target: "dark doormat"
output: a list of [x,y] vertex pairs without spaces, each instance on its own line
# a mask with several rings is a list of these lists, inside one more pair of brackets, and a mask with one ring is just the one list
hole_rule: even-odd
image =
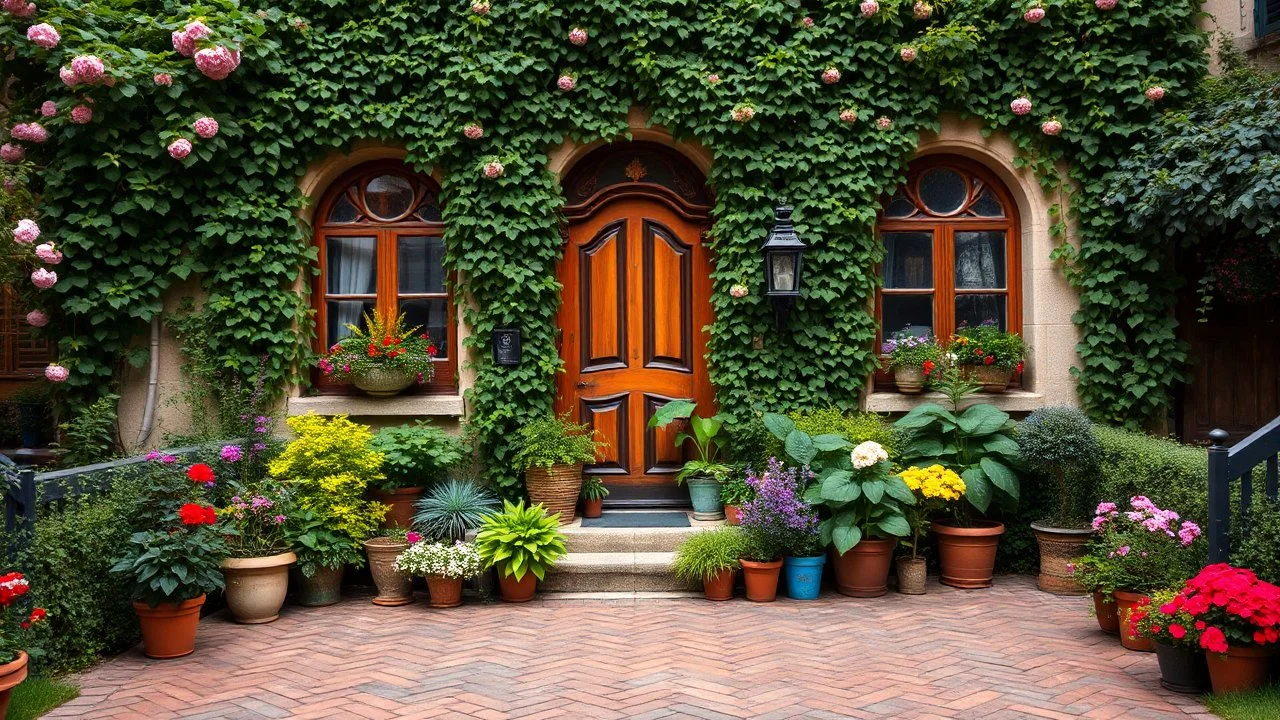
[[667,511],[669,512],[604,512],[600,518],[583,518],[581,527],[610,528],[646,528],[669,527],[691,527],[687,513]]

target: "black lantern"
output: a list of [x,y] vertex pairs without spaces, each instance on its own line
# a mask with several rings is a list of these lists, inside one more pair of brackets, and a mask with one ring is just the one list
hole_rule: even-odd
[[791,221],[792,207],[784,202],[776,206],[774,222],[763,246],[767,284],[766,295],[774,303],[779,329],[784,325],[787,311],[790,305],[800,294],[802,286],[802,262],[805,246],[794,229]]

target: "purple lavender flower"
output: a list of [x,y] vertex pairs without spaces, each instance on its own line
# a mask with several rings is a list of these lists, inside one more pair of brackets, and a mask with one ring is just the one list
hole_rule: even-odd
[[766,472],[760,475],[751,470],[747,472],[746,482],[755,492],[754,498],[741,507],[741,524],[745,531],[754,533],[775,551],[792,552],[812,544],[818,532],[819,519],[816,510],[801,498],[805,487],[814,474],[807,468],[785,468],[777,458],[770,458]]

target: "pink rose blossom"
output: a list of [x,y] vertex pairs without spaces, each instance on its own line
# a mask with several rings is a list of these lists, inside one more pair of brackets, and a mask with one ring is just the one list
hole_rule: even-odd
[[560,90],[567,92],[573,90],[576,86],[576,81],[573,76],[565,74],[560,76],[557,81],[557,85]]
[[213,117],[204,116],[197,119],[193,124],[193,128],[196,134],[201,138],[206,139],[210,139],[216,136],[219,131],[219,124]]
[[813,27],[814,21],[812,17],[807,16],[802,19],[802,24],[807,28]]
[[1028,23],[1032,24],[1036,24],[1042,21],[1046,15],[1046,11],[1041,7],[1037,6],[1027,10],[1023,15],[1023,19]]
[[916,20],[927,20],[931,17],[933,9],[930,4],[918,1],[914,3],[913,10],[913,15]]
[[584,46],[588,40],[588,33],[584,28],[576,27],[569,32],[568,38],[571,44],[578,46]]
[[857,121],[857,113],[855,109],[848,108],[841,111],[839,115],[839,119],[846,124],[851,124]]
[[828,67],[823,72],[821,77],[823,82],[826,84],[834,84],[840,81],[841,77],[840,71],[834,67]]
[[491,7],[489,0],[476,0],[471,5],[471,10],[473,14],[483,16],[489,14]]
[[94,84],[101,80],[105,72],[105,66],[101,59],[93,55],[76,56],[71,63],[71,68],[81,83]]
[[41,23],[28,28],[26,35],[29,40],[38,46],[43,48],[50,49],[56,47],[59,43],[61,38],[56,29],[46,23]]
[[196,41],[208,37],[212,31],[205,24],[197,20],[187,24],[183,30],[173,32],[171,36],[174,49],[181,55],[185,57],[192,57],[195,52]]
[[198,69],[206,76],[214,80],[222,80],[229,76],[240,64],[240,53],[229,49],[221,45],[203,49],[195,53],[195,63]]
[[9,143],[0,144],[0,158],[6,162],[15,164],[21,162],[25,159],[25,150],[19,145]]
[[1018,97],[1010,103],[1010,108],[1015,115],[1023,116],[1031,112],[1032,108],[1032,103],[1027,97]]
[[893,127],[893,120],[886,116],[882,116],[876,119],[876,126],[880,129],[885,130],[889,129]]
[[43,126],[38,123],[24,123],[15,125],[11,130],[10,134],[13,139],[41,144],[48,140],[48,132]]
[[859,7],[862,16],[868,18],[876,14],[879,10],[879,3],[875,0],[864,0]]
[[71,109],[70,116],[71,123],[84,125],[90,123],[93,118],[93,109],[87,105],[79,104]]
[[56,363],[50,363],[46,368],[44,372],[46,378],[50,381],[58,383],[66,381],[70,374],[68,369]]
[[56,284],[58,278],[56,273],[52,271],[43,268],[39,268],[32,273],[30,277],[34,285],[41,289],[48,289],[52,287]]
[[38,328],[46,326],[49,322],[49,318],[47,314],[39,310],[33,310],[26,314],[25,320],[30,326]]
[[731,119],[736,122],[741,123],[745,123],[750,121],[754,118],[755,110],[752,106],[746,105],[741,105],[732,109],[731,114]]
[[1055,119],[1050,119],[1041,124],[1042,134],[1049,136],[1057,136],[1062,132],[1063,128],[1062,123]]
[[729,291],[730,295],[735,298],[741,298],[746,297],[749,293],[749,289],[746,285],[740,284],[734,284]]
[[72,87],[80,83],[80,79],[76,72],[69,66],[64,66],[60,69],[59,74],[60,78],[65,85],[69,87]]
[[1099,9],[1105,11],[1109,11],[1115,8],[1117,4],[1117,0],[1095,0],[1095,6]]
[[1146,89],[1144,94],[1147,99],[1153,102],[1158,102],[1165,97],[1166,91],[1162,86],[1153,86]]
[[30,244],[40,237],[41,231],[37,224],[32,219],[20,219],[13,231],[13,236],[15,241],[22,244]]
[[42,243],[36,247],[35,253],[38,258],[45,263],[54,265],[59,264],[63,258],[63,254],[51,243]]
[[903,62],[910,63],[915,61],[917,57],[917,50],[912,47],[903,47],[900,52],[900,58]]
[[720,76],[715,73],[710,73],[706,79],[708,83],[713,85],[718,84],[721,80]]
[[56,102],[51,100],[47,100],[42,103],[40,110],[43,117],[55,117],[58,113],[58,108]]
[[160,86],[167,87],[172,85],[172,76],[167,73],[159,73],[153,76],[153,81],[155,85]]
[[176,160],[181,160],[189,156],[193,149],[192,143],[188,140],[184,138],[179,138],[171,143],[167,148],[169,155]]
[[4,11],[18,18],[28,18],[33,16],[38,8],[34,3],[25,2],[25,0],[4,0],[2,6]]
[[466,138],[472,140],[480,140],[484,135],[484,131],[482,126],[478,123],[470,123],[464,127],[463,133]]
[[502,163],[496,161],[492,161],[485,164],[483,168],[483,173],[487,179],[495,179],[504,175],[505,169]]

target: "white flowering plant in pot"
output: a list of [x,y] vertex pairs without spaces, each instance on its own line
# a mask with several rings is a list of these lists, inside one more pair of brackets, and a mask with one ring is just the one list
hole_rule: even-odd
[[420,542],[412,545],[397,557],[395,564],[397,570],[414,576],[427,577],[439,577],[465,580],[476,576],[483,568],[483,561],[473,543],[458,541],[453,544]]

